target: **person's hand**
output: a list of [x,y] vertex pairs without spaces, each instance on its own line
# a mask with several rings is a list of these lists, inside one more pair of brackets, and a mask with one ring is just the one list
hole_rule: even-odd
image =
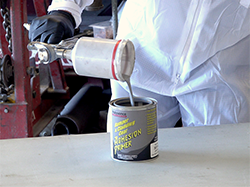
[[73,36],[74,34],[75,24],[76,26],[75,21],[73,17],[70,13],[63,11],[57,10],[59,11],[52,11],[47,15],[40,17],[35,18],[32,22],[30,26],[29,35],[29,39],[32,41],[38,41],[46,43],[55,44],[59,43],[62,40]]

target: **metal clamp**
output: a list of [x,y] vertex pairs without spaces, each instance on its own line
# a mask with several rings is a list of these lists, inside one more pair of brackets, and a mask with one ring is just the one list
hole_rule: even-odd
[[75,40],[71,40],[73,41],[62,41],[57,45],[53,44],[49,44],[41,42],[35,41],[29,43],[27,47],[29,51],[31,51],[35,53],[38,53],[38,59],[39,59],[38,63],[48,64],[59,58],[63,58],[70,59],[71,57],[70,55],[75,43]]
[[59,58],[71,59],[71,51],[74,47],[78,39],[84,35],[86,33],[83,33],[67,39],[66,40],[62,40],[59,44],[49,44],[37,41],[30,42],[27,46],[28,50],[38,54],[39,61],[37,62],[40,63],[46,64],[50,63]]

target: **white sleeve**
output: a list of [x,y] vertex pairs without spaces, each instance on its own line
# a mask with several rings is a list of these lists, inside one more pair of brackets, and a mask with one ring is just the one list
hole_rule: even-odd
[[74,18],[76,23],[76,27],[78,27],[80,24],[82,20],[81,19],[81,14],[85,7],[91,5],[93,2],[93,0],[53,0],[51,4],[48,8],[48,11],[58,10],[62,10],[70,12]]

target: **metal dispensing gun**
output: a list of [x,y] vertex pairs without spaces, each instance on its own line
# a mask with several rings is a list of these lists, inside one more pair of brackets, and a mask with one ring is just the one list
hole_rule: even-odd
[[126,78],[131,76],[134,67],[135,59],[135,52],[133,43],[127,39],[121,40],[87,37],[83,37],[82,33],[71,38],[63,40],[58,44],[49,44],[36,41],[31,42],[27,45],[28,50],[32,51],[32,56],[36,56],[34,54],[38,53],[39,63],[47,64],[59,58],[62,58],[71,60],[73,65],[74,71],[79,75],[102,78],[113,79],[121,81],[125,81]]

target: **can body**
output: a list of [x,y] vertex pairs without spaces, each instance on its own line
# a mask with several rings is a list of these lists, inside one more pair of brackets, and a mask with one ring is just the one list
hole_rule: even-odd
[[149,98],[134,98],[136,105],[132,107],[128,103],[130,102],[129,98],[122,98],[111,101],[109,104],[112,110],[112,128],[110,137],[111,139],[111,157],[116,160],[131,161],[135,161],[146,160],[154,158],[158,156],[159,152],[158,153],[157,116],[157,101],[153,99]]
[[85,76],[102,78],[119,80],[120,81],[125,81],[125,77],[130,77],[133,71],[135,59],[135,55],[134,46],[132,42],[128,40],[116,40],[99,38],[83,37],[78,40],[73,49],[71,53],[71,58],[75,72],[79,75]]

